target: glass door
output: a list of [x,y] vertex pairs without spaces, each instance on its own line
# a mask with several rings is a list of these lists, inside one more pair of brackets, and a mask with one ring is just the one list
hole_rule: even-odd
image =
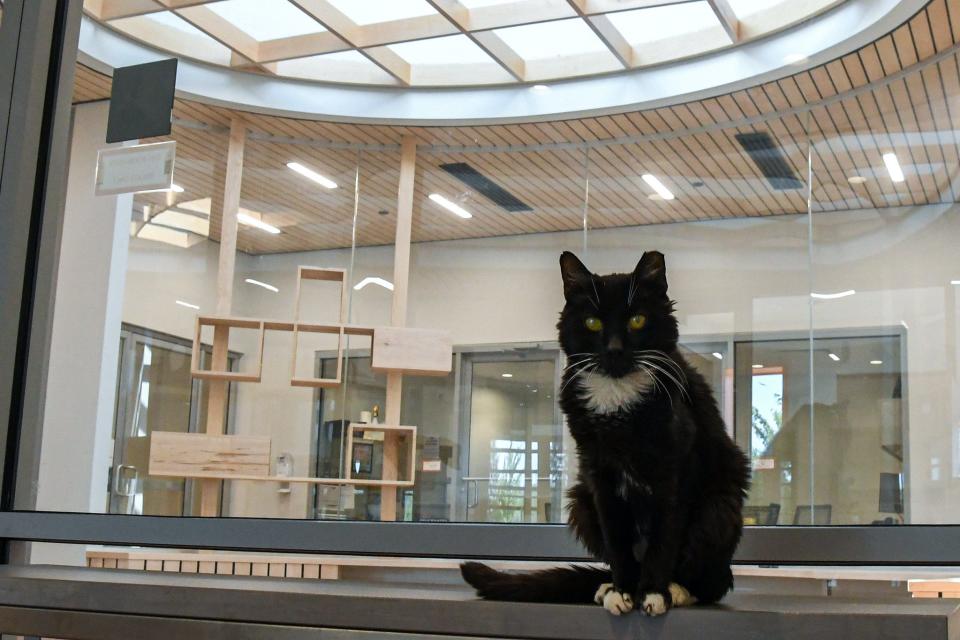
[[[191,482],[185,479],[149,477],[148,472],[150,434],[154,431],[195,432],[202,421],[201,385],[190,376],[191,346],[153,335],[127,329],[122,332],[114,439],[114,458],[109,487],[109,513],[180,516],[192,514],[194,510]],[[231,369],[236,359],[233,355],[230,359]]]
[[478,522],[541,523],[562,521],[562,497],[564,470],[564,451],[563,422],[555,396],[560,374],[560,355],[558,350],[533,349],[463,354],[461,381],[461,442],[468,444],[463,450],[461,489],[464,494],[461,520]]

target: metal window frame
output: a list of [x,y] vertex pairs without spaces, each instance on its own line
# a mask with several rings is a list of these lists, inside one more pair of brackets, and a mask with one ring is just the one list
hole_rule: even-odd
[[[70,118],[70,101],[82,0],[7,0],[0,32],[0,181],[0,381],[0,453],[4,460],[0,505],[0,540],[3,544],[1,563],[22,560],[19,555],[11,557],[11,540],[67,543],[397,556],[492,557],[515,559],[588,560],[584,552],[563,525],[523,525],[353,522],[242,518],[217,519],[19,511],[31,502],[35,487],[45,373],[65,187]],[[915,565],[960,565],[960,525],[912,525],[908,526],[748,527],[735,560],[747,564]]]

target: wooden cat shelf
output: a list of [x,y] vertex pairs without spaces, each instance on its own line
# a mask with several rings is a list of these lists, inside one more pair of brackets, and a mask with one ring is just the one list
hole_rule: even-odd
[[[350,423],[347,429],[346,476],[342,478],[305,477],[270,475],[271,445],[270,438],[265,436],[217,435],[154,431],[151,435],[148,474],[152,477],[166,477],[204,479],[270,481],[291,483],[370,486],[410,487],[414,485],[417,427],[410,426],[377,425]],[[404,478],[393,480],[352,477],[353,459],[353,442],[357,430],[389,433],[406,444],[407,469]]]
[[[290,374],[290,386],[321,388],[336,387],[342,383],[345,336],[366,336],[371,338],[371,369],[377,373],[425,376],[440,376],[450,374],[452,367],[452,346],[449,332],[401,327],[375,327],[346,324],[346,274],[345,270],[299,266],[292,321],[259,319],[228,316],[197,316],[190,371],[194,378],[215,381],[260,383],[262,378],[265,335],[267,331],[289,332],[293,334]],[[163,432],[153,432],[150,445],[149,472],[150,476],[223,480],[245,480],[316,484],[409,487],[415,483],[416,426],[350,424],[346,429],[346,473],[344,478],[293,477],[270,475],[271,447],[270,437]],[[353,477],[353,441],[357,430],[383,432],[385,441],[406,446],[406,478],[374,479]],[[227,345],[231,329],[257,331],[257,345],[255,365],[250,372],[236,372],[218,368],[204,369],[200,368],[201,332],[206,325],[220,332],[220,340]],[[317,333],[337,336],[336,372],[333,377],[308,378],[296,376],[300,333]],[[338,323],[313,323],[300,321],[302,284],[307,280],[339,283]],[[391,447],[390,459],[394,469],[400,456],[395,447]]]
[[[266,331],[293,332],[290,382],[291,386],[324,388],[340,386],[342,379],[344,335],[367,336],[371,338],[371,369],[379,373],[399,373],[422,376],[442,376],[450,373],[452,366],[452,345],[448,331],[444,331],[397,327],[377,327],[350,325],[345,322],[346,285],[344,271],[340,269],[324,269],[300,266],[299,270],[293,321],[270,320],[235,317],[198,316],[195,329],[191,367],[192,376],[199,379],[245,382],[260,382],[262,377],[264,336]],[[251,329],[259,332],[255,368],[251,373],[200,369],[201,331],[204,326],[223,327],[228,333],[230,329]],[[318,333],[338,336],[335,376],[327,378],[305,378],[296,376],[300,333]],[[300,321],[301,284],[304,279],[340,282],[339,323],[309,323]]]

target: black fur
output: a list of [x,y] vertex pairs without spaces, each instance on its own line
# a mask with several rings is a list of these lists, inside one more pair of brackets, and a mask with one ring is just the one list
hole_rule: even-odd
[[[557,326],[562,347],[569,359],[559,399],[579,455],[579,480],[569,491],[569,524],[591,554],[610,565],[610,571],[572,567],[524,574],[499,572],[474,562],[462,565],[463,578],[486,599],[551,602],[591,602],[598,587],[607,581],[640,604],[646,594],[660,593],[670,605],[669,583],[681,584],[701,603],[718,602],[733,585],[730,562],[742,532],[741,510],[749,479],[747,459],[727,434],[718,407],[704,378],[691,367],[677,349],[678,331],[673,302],[668,298],[664,257],[658,252],[645,252],[632,274],[594,275],[571,253],[565,251],[560,260],[566,303]],[[589,375],[656,381],[632,403],[605,413],[592,409],[584,398],[584,385]],[[629,329],[629,318],[640,314],[647,320],[641,329]],[[603,323],[600,332],[585,327],[586,317],[596,317]]]

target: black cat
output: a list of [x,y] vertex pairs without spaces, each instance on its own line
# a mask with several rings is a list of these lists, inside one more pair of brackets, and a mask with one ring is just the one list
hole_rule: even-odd
[[579,456],[578,483],[569,490],[569,525],[591,554],[610,565],[610,570],[585,567],[560,568],[530,573],[504,573],[475,562],[462,564],[462,574],[484,599],[574,603],[595,601],[614,614],[629,612],[637,602],[646,614],[661,615],[671,606],[719,601],[733,585],[730,563],[742,531],[741,511],[749,479],[748,460],[728,435],[710,387],[677,350],[678,328],[673,302],[668,298],[664,256],[658,252],[645,252],[632,274],[594,275],[572,253],[564,252],[560,259],[566,303],[558,324],[560,343],[568,359],[559,399]]

